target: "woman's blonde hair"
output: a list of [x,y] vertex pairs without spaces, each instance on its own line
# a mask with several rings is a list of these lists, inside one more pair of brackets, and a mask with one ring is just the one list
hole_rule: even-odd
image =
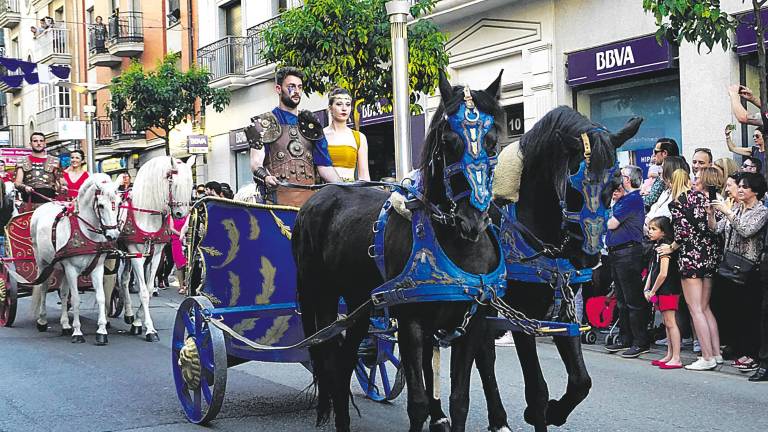
[[720,158],[714,162],[714,166],[718,167],[722,172],[724,179],[727,179],[733,173],[738,171],[738,166],[735,161],[731,158]]
[[673,199],[677,199],[681,194],[690,190],[690,179],[689,175],[687,171],[683,169],[678,169],[673,172],[670,189],[671,189],[671,195]]
[[722,190],[725,182],[725,178],[720,170],[714,167],[706,167],[700,169],[698,174],[697,181],[701,182],[705,186],[714,186],[718,190]]

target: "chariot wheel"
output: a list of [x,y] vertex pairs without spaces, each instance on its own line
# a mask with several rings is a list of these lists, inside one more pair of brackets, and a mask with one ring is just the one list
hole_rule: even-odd
[[378,402],[389,401],[396,399],[405,387],[405,379],[399,358],[396,352],[397,340],[394,327],[387,327],[382,318],[372,318],[374,331],[368,334],[374,343],[376,351],[375,356],[375,362],[368,361],[364,356],[359,357],[355,370],[355,374],[362,389],[368,398]]
[[121,294],[119,287],[115,286],[112,290],[107,307],[107,316],[110,318],[114,318],[118,317],[122,314],[124,306],[124,301]]
[[3,267],[0,271],[0,327],[9,327],[13,325],[16,316],[17,302],[17,293],[15,284],[11,283],[7,273]]
[[197,424],[205,424],[214,419],[221,408],[226,387],[227,375],[227,356],[224,335],[220,329],[209,324],[204,315],[206,310],[212,310],[213,306],[207,298],[199,296],[186,298],[177,311],[172,340],[172,367],[177,394],[186,416],[190,422]]

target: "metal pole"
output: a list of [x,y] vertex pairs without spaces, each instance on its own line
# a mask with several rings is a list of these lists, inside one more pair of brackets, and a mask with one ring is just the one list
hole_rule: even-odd
[[391,26],[392,54],[393,104],[395,138],[395,160],[397,180],[402,180],[412,169],[412,163],[410,133],[410,96],[408,70],[408,54],[407,23],[410,7],[410,2],[406,0],[391,0],[386,3],[386,8]]
[[95,167],[94,131],[93,126],[93,116],[96,107],[93,104],[93,91],[87,91],[87,105],[83,108],[86,116],[86,146],[87,170],[90,172],[96,172]]

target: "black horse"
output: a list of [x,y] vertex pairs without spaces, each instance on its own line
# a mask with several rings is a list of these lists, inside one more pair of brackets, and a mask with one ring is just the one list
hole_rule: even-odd
[[[501,258],[498,243],[488,230],[490,195],[484,207],[473,202],[476,195],[491,191],[492,165],[488,163],[475,166],[471,176],[450,170],[471,151],[494,155],[499,127],[489,116],[499,116],[501,111],[498,101],[501,75],[484,91],[471,91],[467,88],[452,87],[441,74],[440,87],[441,105],[435,113],[428,133],[419,171],[423,187],[418,206],[436,220],[432,224],[437,242],[450,260],[463,271],[475,274],[488,274],[496,269]],[[327,186],[305,203],[297,216],[292,236],[292,248],[297,267],[297,288],[305,334],[312,334],[337,318],[339,299],[343,298],[349,310],[353,310],[369,301],[372,291],[384,281],[368,251],[374,240],[373,227],[389,194],[377,189]],[[399,347],[408,388],[408,412],[412,431],[421,431],[429,414],[431,387],[431,364],[433,337],[439,330],[453,330],[461,324],[468,310],[468,301],[401,304],[390,309],[399,324]],[[317,389],[317,425],[327,422],[333,407],[337,431],[349,431],[349,382],[356,361],[358,346],[368,330],[368,321],[360,320],[345,335],[310,348],[314,379]],[[401,273],[409,260],[413,242],[411,221],[391,211],[384,235],[387,281]],[[473,354],[481,343],[492,343],[491,337],[481,334],[476,337],[460,337],[453,343],[452,375],[467,374],[466,378],[455,381],[468,386]],[[473,115],[484,116],[483,128],[473,145],[467,142],[469,133],[460,136],[450,121],[458,112],[469,113],[471,103],[476,107]],[[466,330],[472,334],[472,323],[482,319],[475,317]]]
[[[617,181],[618,171],[612,170],[616,163],[616,149],[637,132],[643,118],[631,118],[622,130],[614,134],[570,108],[562,106],[549,112],[520,139],[520,150],[524,159],[517,211],[518,220],[535,237],[533,242],[539,246],[549,245],[551,258],[565,258],[577,269],[591,268],[597,264],[600,255],[595,247],[604,231],[602,224],[589,226],[589,220],[563,221],[565,212],[578,213],[585,204],[585,198],[600,200],[606,208],[610,201],[610,184]],[[515,331],[513,338],[523,373],[527,406],[523,417],[539,431],[545,431],[548,425],[562,425],[578,404],[586,398],[591,387],[591,380],[583,360],[580,337],[576,336],[553,336],[554,341],[568,373],[567,390],[559,400],[549,400],[547,385],[542,374],[537,354],[535,336]],[[512,307],[535,319],[543,319],[553,305],[555,292],[550,285],[542,283],[526,283],[510,280],[504,300]],[[586,197],[569,185],[569,176],[577,172],[585,159],[586,154],[589,158],[589,169],[596,178],[602,178]],[[482,376],[494,376],[493,363],[484,359],[492,358],[494,345],[484,344],[478,357],[477,366]],[[566,300],[560,310],[559,320],[565,320],[563,312],[570,306]],[[499,214],[492,212],[493,219],[498,223]]]

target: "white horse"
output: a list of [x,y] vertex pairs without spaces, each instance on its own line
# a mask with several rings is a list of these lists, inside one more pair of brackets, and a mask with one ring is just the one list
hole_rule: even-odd
[[[35,210],[31,219],[31,238],[39,276],[49,273],[50,267],[63,267],[64,277],[60,286],[62,303],[60,320],[63,334],[72,334],[72,343],[84,343],[85,339],[82,333],[79,314],[80,302],[78,287],[78,276],[89,269],[98,307],[98,326],[96,340],[96,345],[104,345],[108,344],[106,324],[105,296],[103,286],[103,278],[105,253],[96,253],[95,247],[104,247],[108,241],[115,241],[119,234],[117,216],[120,199],[115,186],[107,174],[92,174],[83,184],[74,203],[77,223],[81,229],[73,234],[72,220],[67,216],[60,216],[65,210],[65,204],[54,202],[45,203]],[[45,300],[48,289],[47,277],[41,283],[34,286],[32,298],[32,310],[37,316],[37,327],[39,331],[46,331],[48,326]],[[90,254],[83,254],[72,251],[83,240],[95,242]],[[71,295],[73,322],[71,328],[67,309],[67,295]],[[69,245],[69,240],[74,234],[75,242]],[[67,250],[75,254],[69,257]],[[64,257],[57,257],[57,251]]]
[[[139,169],[130,196],[130,204],[122,206],[134,208],[120,213],[120,218],[123,225],[120,241],[130,255],[142,255],[131,259],[131,266],[138,284],[141,307],[135,317],[128,288],[127,278],[123,278],[121,285],[125,306],[125,323],[132,324],[130,335],[141,335],[142,325],[146,328],[145,339],[150,342],[160,341],[149,312],[150,286],[154,289],[154,281],[164,244],[158,243],[152,234],[165,230],[169,214],[176,218],[184,217],[188,214],[192,195],[193,181],[191,168],[194,164],[194,155],[185,163],[167,156],[154,157]],[[145,275],[145,260],[151,257],[151,261]],[[132,233],[133,227],[134,222],[137,230]]]
[[255,183],[249,183],[239,189],[232,199],[239,201],[250,203],[262,203],[263,199],[261,194]]

